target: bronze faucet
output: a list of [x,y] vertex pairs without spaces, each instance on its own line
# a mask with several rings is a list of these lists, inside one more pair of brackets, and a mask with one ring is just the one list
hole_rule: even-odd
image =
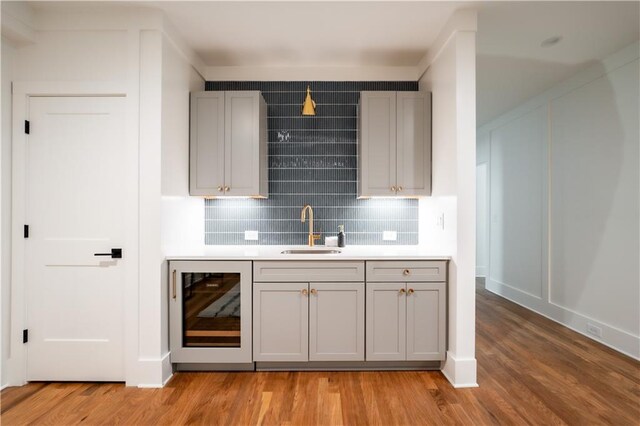
[[312,248],[315,244],[315,240],[320,239],[321,235],[314,235],[313,230],[313,211],[311,206],[307,204],[303,208],[301,212],[301,222],[305,224],[306,216],[306,211],[309,210],[309,226],[308,245]]

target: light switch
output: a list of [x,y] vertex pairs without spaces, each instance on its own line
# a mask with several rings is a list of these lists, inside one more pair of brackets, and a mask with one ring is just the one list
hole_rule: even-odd
[[245,240],[258,240],[258,231],[252,231],[246,230],[245,233]]
[[397,232],[395,231],[383,231],[383,240],[386,241],[396,241],[397,239]]

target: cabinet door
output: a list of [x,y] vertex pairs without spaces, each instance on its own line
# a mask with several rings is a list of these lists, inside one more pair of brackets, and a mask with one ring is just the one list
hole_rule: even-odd
[[171,361],[175,363],[252,363],[251,336],[252,329],[251,288],[251,261],[171,261],[170,266],[170,335]]
[[190,165],[190,195],[223,195],[224,177],[225,110],[224,92],[196,92],[191,94]]
[[415,195],[430,195],[431,189],[431,132],[430,93],[424,92],[397,92],[397,181],[398,195],[410,196]]
[[446,321],[445,311],[446,305],[445,283],[407,283],[407,360],[445,360],[445,343]]
[[254,283],[253,303],[254,321],[254,361],[308,361],[308,283]]
[[366,283],[366,360],[406,360],[406,288],[405,283]]
[[309,322],[309,361],[364,361],[364,319],[364,283],[310,283],[309,302],[310,317]]
[[224,155],[225,167],[225,196],[256,196],[260,194],[260,172],[261,168],[260,159],[260,93],[256,91],[226,91],[225,96],[225,151]]
[[359,159],[358,171],[360,179],[358,183],[359,187],[358,195],[362,197],[373,196],[396,196],[396,172],[396,92],[361,92],[360,105],[360,122]]

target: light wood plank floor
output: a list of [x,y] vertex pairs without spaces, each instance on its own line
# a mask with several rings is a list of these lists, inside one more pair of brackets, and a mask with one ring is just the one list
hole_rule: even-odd
[[23,387],[6,389],[1,394],[1,420],[3,425],[32,424],[125,424],[129,425],[184,424],[224,424],[237,425],[270,424],[304,425],[319,424],[382,425],[405,424],[423,425],[430,424],[595,424],[640,425],[640,363],[605,347],[480,288],[477,293],[477,349],[479,388],[454,390],[439,372],[186,373],[177,374],[164,389],[146,389],[126,388],[121,384],[33,383]]

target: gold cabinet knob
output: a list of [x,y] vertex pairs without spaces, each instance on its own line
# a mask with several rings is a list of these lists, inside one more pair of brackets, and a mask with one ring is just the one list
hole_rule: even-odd
[[402,288],[399,290],[399,294],[405,294],[405,290],[406,289]]
[[395,186],[391,186],[390,190],[393,192],[397,191],[396,190],[396,187]]
[[310,291],[310,292],[312,295],[316,295],[317,294],[317,290],[312,288]]
[[403,190],[403,187],[402,186],[398,186],[397,191],[398,189],[398,193],[399,192]]
[[410,290],[409,288],[407,292],[408,294],[409,295],[410,295],[414,293],[414,289],[410,288]]
[[221,192],[225,189],[221,186],[218,186],[217,189],[220,193]]
[[230,190],[231,188],[229,186],[225,186],[224,188],[225,192],[231,191]]
[[308,294],[308,290],[305,288],[301,290],[302,295],[306,296]]
[[405,269],[403,272],[403,275],[406,276],[410,275],[410,271],[409,269]]

